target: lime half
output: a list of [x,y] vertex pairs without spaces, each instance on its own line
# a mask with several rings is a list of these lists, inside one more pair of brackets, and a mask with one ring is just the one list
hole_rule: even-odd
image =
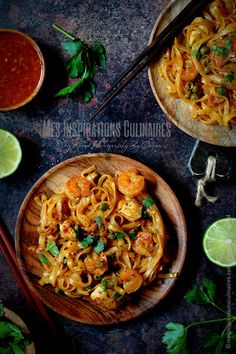
[[236,218],[224,218],[214,222],[214,223],[209,226],[204,235],[203,242],[203,247],[207,257],[209,258],[209,260],[218,265],[224,267],[231,267],[236,265]]
[[9,132],[4,130],[0,129],[0,178],[6,177],[7,176],[13,173],[17,168],[20,162],[22,157],[22,153],[21,148],[19,142],[15,136]]

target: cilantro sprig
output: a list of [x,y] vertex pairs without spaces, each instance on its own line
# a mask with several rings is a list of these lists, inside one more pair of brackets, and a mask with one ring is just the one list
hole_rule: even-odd
[[67,97],[72,94],[76,93],[81,95],[84,103],[86,103],[90,101],[96,91],[96,85],[93,79],[96,73],[98,67],[106,67],[106,58],[105,49],[103,45],[98,43],[91,46],[79,39],[73,36],[60,27],[54,24],[53,27],[54,28],[62,33],[70,39],[70,40],[63,43],[63,47],[66,51],[66,52],[72,56],[66,61],[66,67],[68,74],[68,79],[77,79],[76,81],[63,88],[56,93],[54,97]]
[[170,354],[189,354],[187,342],[188,336],[188,332],[191,327],[202,325],[212,324],[227,321],[227,324],[221,333],[214,332],[210,332],[207,334],[203,344],[204,348],[215,348],[215,354],[222,354],[225,346],[230,336],[231,348],[236,344],[236,334],[230,331],[230,333],[227,333],[228,323],[231,322],[236,321],[236,316],[232,315],[228,316],[227,311],[222,308],[215,303],[216,293],[216,286],[212,281],[205,279],[202,284],[198,284],[194,285],[192,289],[185,295],[185,300],[189,303],[193,304],[206,305],[212,305],[220,311],[227,315],[226,317],[211,319],[204,320],[190,323],[189,325],[185,326],[179,323],[173,322],[169,322],[166,326],[166,330],[162,338],[162,342],[166,345],[167,353]]
[[9,321],[4,319],[4,308],[2,303],[0,303],[0,319],[1,317],[0,324],[0,353],[4,353],[9,354],[7,353],[18,354],[25,353],[25,349],[30,343],[30,341],[26,334],[22,331],[20,327]]

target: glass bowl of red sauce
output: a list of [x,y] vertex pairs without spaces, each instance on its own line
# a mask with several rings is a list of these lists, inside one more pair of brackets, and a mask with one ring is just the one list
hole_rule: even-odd
[[0,29],[0,111],[6,111],[15,109],[20,107],[32,100],[41,88],[45,75],[45,64],[44,59],[39,47],[33,39],[27,35],[19,31],[11,29]]

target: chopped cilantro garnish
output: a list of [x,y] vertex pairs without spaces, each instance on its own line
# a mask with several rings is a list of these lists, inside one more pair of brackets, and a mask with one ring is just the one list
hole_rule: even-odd
[[45,249],[45,250],[50,252],[51,254],[55,255],[60,253],[60,252],[55,242],[56,241],[50,241],[47,245]]
[[129,234],[130,235],[130,239],[133,240],[137,239],[136,238],[136,232],[133,230],[131,230]]
[[100,206],[100,210],[105,211],[106,211],[108,207],[107,206],[106,204],[102,203]]
[[201,52],[198,50],[194,50],[192,53],[192,55],[196,57],[197,60],[198,58],[198,61],[201,57]]
[[116,237],[119,239],[123,239],[125,235],[123,232],[118,232],[117,234],[116,232]]
[[105,248],[105,243],[102,241],[98,241],[97,245],[94,247],[94,251],[97,253],[101,253]]
[[221,85],[217,90],[218,93],[223,96],[226,96],[227,92],[227,90],[224,85]]
[[92,244],[96,241],[97,241],[98,237],[98,236],[93,235],[89,235],[85,237],[81,240],[80,241],[81,244],[83,248],[87,248],[88,246]]
[[101,282],[102,289],[106,292],[107,290],[107,281],[103,279]]
[[228,37],[226,40],[225,38],[224,44],[225,42],[225,47],[230,50],[231,48],[231,41]]
[[102,227],[102,217],[100,216],[98,216],[94,218],[94,221],[96,221],[99,229],[103,228]]
[[115,291],[113,291],[112,294],[113,297],[117,299],[116,300],[119,302],[122,301],[124,297],[122,295]]
[[148,197],[143,200],[143,204],[145,208],[149,208],[152,204],[153,206],[154,201],[152,197]]
[[226,81],[231,83],[234,79],[234,77],[233,73],[230,73],[226,75],[225,74],[224,78]]
[[46,265],[50,264],[50,262],[46,256],[42,253],[39,254],[39,259],[41,263]]

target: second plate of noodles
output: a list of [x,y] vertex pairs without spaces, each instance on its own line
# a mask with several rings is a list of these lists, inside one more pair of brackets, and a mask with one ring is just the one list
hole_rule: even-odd
[[26,281],[43,302],[57,312],[66,317],[83,323],[94,324],[116,323],[134,318],[156,305],[168,292],[174,284],[182,268],[186,252],[186,227],[182,210],[174,194],[161,177],[143,164],[123,156],[111,154],[90,154],[76,157],[65,161],[55,166],[39,179],[29,192],[20,209],[16,230],[16,245],[18,260]]
[[[164,111],[178,127],[187,133],[201,140],[217,145],[236,146],[236,23],[236,0],[214,0],[207,5],[205,9],[190,22],[174,40],[171,46],[165,50],[160,59],[151,65],[149,71],[149,76],[152,88],[158,102]],[[171,2],[157,21],[151,36],[151,41],[156,35],[189,1],[185,0],[176,0]]]

